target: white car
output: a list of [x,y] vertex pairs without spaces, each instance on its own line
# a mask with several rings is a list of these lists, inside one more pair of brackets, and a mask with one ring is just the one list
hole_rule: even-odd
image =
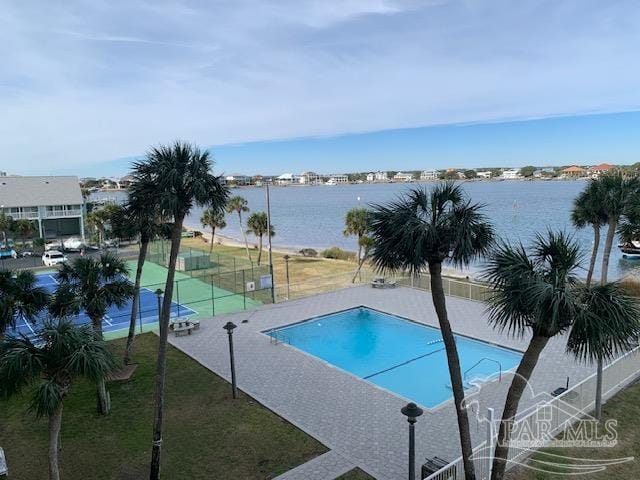
[[56,250],[50,250],[45,252],[42,256],[42,261],[45,266],[54,266],[63,263],[67,261],[67,257],[62,253]]

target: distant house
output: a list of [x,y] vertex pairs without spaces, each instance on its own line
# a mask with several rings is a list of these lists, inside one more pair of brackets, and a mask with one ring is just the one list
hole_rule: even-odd
[[571,166],[569,167],[564,169],[560,172],[565,176],[570,177],[580,177],[585,176],[585,175],[587,171],[583,168],[576,166]]
[[289,173],[285,173],[275,178],[277,179],[275,179],[276,184],[283,186],[290,185],[296,183],[300,183],[300,176],[295,174]]
[[105,178],[106,179],[102,179],[102,183],[101,188],[104,189],[114,189],[118,188],[117,180],[113,179]]
[[309,171],[307,171],[302,173],[299,177],[299,183],[303,184],[307,184],[311,185],[319,183],[320,176],[317,173]]
[[589,176],[594,177],[598,177],[603,174],[605,174],[615,169],[615,166],[605,163],[589,167],[588,172]]
[[128,189],[131,184],[133,179],[131,176],[127,175],[119,179],[117,183],[117,187],[120,189]]
[[413,175],[409,173],[399,172],[398,172],[394,175],[393,179],[396,181],[407,182],[411,182],[413,179]]
[[552,177],[555,172],[554,169],[549,167],[550,168],[545,168],[534,170],[532,174],[534,178]]
[[225,176],[225,180],[227,184],[240,185],[249,185],[251,182],[251,177],[243,174],[234,173]]
[[386,182],[389,180],[387,172],[378,171],[376,172],[371,172],[367,174],[366,179],[367,182]]
[[500,176],[504,179],[517,179],[521,177],[519,169],[510,169],[508,170],[504,170]]
[[483,179],[490,179],[492,175],[492,172],[490,171],[478,171],[477,173],[477,177]]
[[430,170],[421,171],[420,180],[425,181],[437,180],[438,178],[438,171],[432,169]]
[[345,184],[349,182],[348,176],[345,174],[331,174],[333,175],[329,175],[328,183],[335,184]]
[[78,178],[74,176],[25,176],[23,177],[2,177],[0,184],[0,211],[14,220],[24,219],[33,221],[37,228],[40,237],[48,239],[70,236],[81,236],[84,240],[84,218],[83,199]]

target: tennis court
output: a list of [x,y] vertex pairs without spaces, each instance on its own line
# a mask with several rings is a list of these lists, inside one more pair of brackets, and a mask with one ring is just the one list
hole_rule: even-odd
[[[157,298],[154,292],[147,288],[141,288],[140,295],[140,302],[138,314],[138,331],[148,330],[150,326],[157,327],[158,313]],[[132,301],[128,301],[125,305],[120,308],[114,306],[109,308],[103,320],[103,331],[108,338],[112,337],[110,333],[118,331],[128,331]],[[44,287],[51,293],[56,289],[58,283],[54,273],[44,273],[36,275],[38,285]],[[171,317],[189,316],[190,317],[199,314],[193,308],[172,301],[171,310]],[[29,336],[33,335],[38,326],[19,318],[15,331]],[[82,324],[91,323],[86,313],[82,312],[73,319],[75,324]],[[43,312],[35,323],[41,325],[47,314]]]

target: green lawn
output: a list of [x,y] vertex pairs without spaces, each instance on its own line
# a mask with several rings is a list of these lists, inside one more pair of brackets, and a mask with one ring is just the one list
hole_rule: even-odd
[[[619,393],[603,407],[603,419],[617,419],[618,445],[612,448],[600,448],[544,449],[543,451],[559,455],[577,458],[584,458],[591,461],[596,460],[635,457],[633,461],[617,465],[609,466],[601,472],[584,475],[580,477],[589,480],[637,480],[640,476],[640,384],[636,384]],[[562,475],[533,471],[520,466],[510,471],[506,477],[510,480],[558,480],[570,478],[566,474]],[[541,460],[550,460],[539,455],[533,455]]]
[[[168,356],[166,411],[162,471],[164,479],[270,479],[326,451],[324,446],[245,395],[234,401],[231,397],[229,384],[171,346]],[[75,385],[65,403],[61,440],[62,445],[61,466],[63,479],[139,479],[147,477],[151,443],[155,363],[157,337],[151,333],[137,338],[135,360],[139,365],[130,382],[109,384],[113,409],[111,416],[99,417],[95,412],[94,387],[86,382]],[[45,419],[36,420],[27,412],[28,397],[26,393],[8,400],[0,400],[0,444],[5,450],[12,479],[46,479],[47,465],[47,423]],[[123,339],[110,342],[120,356],[124,343]]]

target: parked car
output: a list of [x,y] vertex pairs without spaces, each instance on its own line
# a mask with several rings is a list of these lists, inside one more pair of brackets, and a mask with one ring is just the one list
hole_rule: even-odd
[[1,248],[0,251],[0,258],[17,258],[17,254],[15,250],[11,248]]
[[59,251],[55,250],[50,250],[45,252],[42,256],[42,261],[45,266],[54,266],[66,262],[68,258],[64,254]]
[[20,252],[20,256],[23,257],[32,257],[34,255],[33,251],[27,250],[23,250],[25,251]]
[[63,241],[63,246],[66,251],[79,251],[85,247],[84,243],[81,238],[77,237],[71,237]]

